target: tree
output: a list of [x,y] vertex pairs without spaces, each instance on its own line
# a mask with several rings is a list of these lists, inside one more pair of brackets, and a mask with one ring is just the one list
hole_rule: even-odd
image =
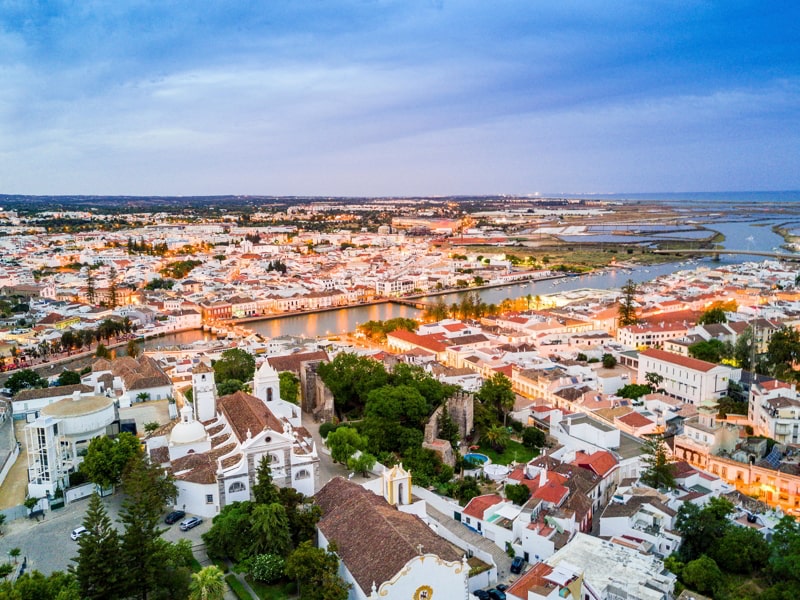
[[167,561],[166,550],[160,539],[161,534],[167,530],[160,528],[162,512],[167,502],[175,498],[177,491],[174,483],[167,477],[159,466],[148,462],[143,455],[128,461],[122,480],[125,496],[120,514],[120,521],[124,526],[118,558],[120,571],[125,574],[124,587],[126,595],[146,600],[150,594],[158,588],[161,582],[163,564]]
[[701,557],[686,564],[682,571],[682,575],[684,583],[691,588],[701,593],[709,593],[714,594],[722,585],[724,581],[724,577],[718,566],[714,560],[706,555],[702,555]]
[[237,379],[229,379],[217,383],[216,388],[218,396],[221,397],[233,394],[244,389],[244,385],[243,382]]
[[111,354],[107,347],[102,344],[98,344],[95,353],[95,357],[100,358],[109,359],[111,358]]
[[299,380],[297,376],[290,371],[286,371],[279,373],[279,394],[282,400],[295,404],[298,404],[299,388]]
[[47,381],[34,371],[30,369],[22,369],[12,374],[6,381],[5,386],[9,390],[12,395],[16,395],[20,391],[24,389],[47,387]]
[[223,351],[220,358],[213,365],[215,380],[218,383],[231,379],[235,379],[244,382],[250,381],[255,373],[255,358],[245,350],[235,348]]
[[287,558],[285,572],[288,578],[294,579],[297,583],[300,600],[347,600],[351,585],[344,582],[338,574],[338,568],[339,560],[335,553],[336,549],[335,544],[331,543],[327,550],[316,548],[309,542],[304,542]]
[[506,498],[519,506],[523,506],[531,496],[531,491],[525,484],[506,484],[505,491]]
[[0,566],[0,578],[4,579],[14,571],[14,567],[9,563],[2,563]]
[[89,533],[78,539],[78,556],[74,559],[76,564],[73,568],[83,598],[99,600],[118,597],[122,591],[122,574],[116,562],[120,544],[119,536],[108,515],[99,495],[94,493],[91,497],[83,525]]
[[227,588],[223,572],[216,565],[210,565],[197,572],[192,574],[189,586],[189,596],[190,600],[222,600]]
[[5,514],[0,514],[0,535],[2,535],[2,527],[4,526],[6,519],[7,518]]
[[635,296],[637,292],[637,286],[630,278],[622,289],[622,296],[618,311],[618,323],[620,327],[624,327],[637,324],[639,319],[636,313],[635,300]]
[[147,434],[150,434],[154,432],[160,428],[160,424],[157,422],[149,422],[144,424],[144,429]]
[[488,379],[484,381],[475,398],[485,405],[492,406],[497,411],[498,419],[502,419],[504,425],[508,411],[513,410],[515,399],[515,395],[513,391],[511,382],[503,373],[496,373]]
[[17,547],[10,549],[8,552],[9,556],[14,559],[14,563],[17,564],[19,555],[21,554],[21,549],[18,547]]
[[650,387],[652,391],[664,391],[659,389],[664,380],[663,376],[655,372],[646,372],[645,375],[645,379],[647,383]]
[[774,581],[790,581],[796,584],[800,584],[800,523],[794,517],[786,515],[775,525],[770,548],[771,552],[769,560],[769,573]]
[[256,480],[252,489],[255,504],[269,504],[277,502],[279,497],[279,493],[278,486],[274,484],[271,471],[270,458],[265,454],[260,461],[256,473]]
[[641,384],[628,384],[617,390],[616,394],[621,397],[636,400],[642,396],[652,393],[652,389],[649,385]]
[[607,353],[602,355],[602,364],[604,368],[609,369],[613,369],[617,364],[617,359],[611,354]]
[[731,502],[724,498],[711,498],[707,505],[701,508],[690,502],[684,502],[678,511],[675,521],[675,527],[682,535],[683,541],[677,553],[683,562],[692,561],[709,552],[712,546],[725,535],[727,528],[732,526],[728,520],[728,516],[734,508]]
[[654,488],[659,489],[664,488],[671,489],[675,487],[675,466],[669,459],[667,446],[661,437],[650,437],[644,443],[642,449],[643,452],[642,461],[646,466],[640,478],[643,483]]
[[724,309],[720,306],[715,306],[707,310],[698,318],[697,323],[698,325],[713,324],[722,324],[727,323],[727,317]]
[[691,357],[708,362],[719,363],[725,358],[732,356],[733,352],[733,347],[717,339],[697,342],[689,346],[688,352]]
[[493,449],[499,453],[504,451],[510,440],[510,435],[505,427],[497,425],[499,426],[494,426],[487,430],[483,435],[482,440],[489,444]]
[[788,381],[800,381],[800,372],[793,369],[794,365],[800,363],[800,331],[792,327],[783,326],[778,330],[774,332],[769,342],[767,352],[767,363],[769,371],[776,378]]
[[74,371],[66,370],[61,372],[58,378],[57,382],[59,386],[73,385],[80,384],[81,380],[80,375]]
[[281,556],[286,556],[291,548],[292,542],[288,519],[285,508],[278,502],[267,504],[256,504],[251,511],[250,533],[252,537],[251,554],[277,554]]
[[367,440],[359,434],[354,428],[348,427],[340,427],[328,434],[326,444],[331,452],[331,456],[334,462],[346,464],[352,455],[361,450],[365,450],[367,446]]
[[141,353],[141,349],[135,339],[131,339],[127,341],[126,350],[126,355],[132,358],[137,358]]
[[283,576],[285,565],[285,561],[283,557],[275,554],[260,554],[251,558],[248,564],[248,570],[251,576],[256,580],[269,584],[277,581]]
[[364,477],[368,476],[369,471],[373,468],[376,462],[376,456],[366,452],[362,452],[356,456],[352,456],[347,461],[347,467],[354,472],[359,473]]
[[761,571],[767,564],[770,556],[770,548],[763,534],[757,530],[747,527],[731,526],[726,529],[722,537],[715,542],[711,548],[709,554],[715,561],[721,569],[729,573],[748,574]]
[[122,432],[113,440],[106,436],[98,437],[91,440],[85,457],[80,466],[80,471],[84,473],[90,481],[102,487],[106,487],[119,483],[127,465],[134,459],[140,459],[143,455],[141,444],[136,436],[128,432]]
[[525,427],[522,432],[522,442],[525,447],[538,449],[544,447],[546,444],[546,436],[545,432],[535,427]]
[[336,411],[341,416],[352,413],[359,414],[363,412],[369,392],[388,383],[389,376],[382,364],[370,358],[358,356],[354,354],[344,352],[339,354],[329,363],[321,363],[318,367],[318,374],[323,381],[333,394]]
[[202,535],[208,555],[213,558],[224,559],[229,558],[234,561],[238,562],[248,557],[251,545],[250,524],[250,512],[254,503],[246,502],[234,502],[223,507],[220,512],[213,518],[211,528]]
[[451,445],[454,449],[458,447],[460,437],[458,424],[451,418],[445,406],[440,415],[438,426],[439,424],[438,438],[449,441]]

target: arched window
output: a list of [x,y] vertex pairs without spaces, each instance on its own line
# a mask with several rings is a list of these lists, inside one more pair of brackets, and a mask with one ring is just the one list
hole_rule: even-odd
[[267,390],[267,402],[271,402],[273,399],[273,390],[270,386]]
[[296,473],[295,478],[297,480],[299,480],[309,478],[311,476],[308,470],[304,469],[301,470]]
[[246,487],[242,482],[238,481],[234,482],[229,486],[228,493],[232,493],[245,491]]
[[270,454],[270,459],[271,463],[277,463],[279,462],[279,458],[277,454]]

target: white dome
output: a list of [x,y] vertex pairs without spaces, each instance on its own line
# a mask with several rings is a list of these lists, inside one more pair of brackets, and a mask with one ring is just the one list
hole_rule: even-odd
[[192,421],[188,422],[180,422],[174,426],[170,434],[170,444],[186,444],[194,442],[202,441],[206,439],[206,432],[204,426],[198,421]]

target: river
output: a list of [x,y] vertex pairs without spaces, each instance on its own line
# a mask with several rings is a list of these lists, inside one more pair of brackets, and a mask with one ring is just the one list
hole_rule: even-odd
[[[378,305],[358,306],[333,311],[289,316],[277,319],[249,322],[246,327],[268,338],[284,335],[313,337],[337,334],[355,330],[360,324],[370,320],[383,320],[399,317],[416,318],[422,312],[409,306],[388,303]],[[610,270],[592,274],[545,281],[524,283],[470,291],[478,294],[486,304],[499,304],[504,300],[528,295],[537,296],[585,288],[602,289],[620,288],[629,279],[639,283],[683,269],[691,269],[691,265],[676,262],[625,270]],[[730,249],[769,251],[779,248],[785,241],[771,230],[771,224],[746,222],[722,221],[718,223],[710,223],[705,226],[727,236],[723,246]],[[199,331],[191,331],[150,340],[145,344],[148,349],[189,343],[209,335]],[[721,254],[719,263],[712,263],[710,258],[700,261],[708,265],[731,264],[760,259],[755,257]],[[421,299],[425,302],[432,302],[441,297],[447,304],[459,301],[469,290]]]

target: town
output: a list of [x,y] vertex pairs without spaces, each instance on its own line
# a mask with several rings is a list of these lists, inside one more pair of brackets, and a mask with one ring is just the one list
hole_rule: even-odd
[[[302,199],[190,204],[180,213],[166,204],[109,211],[92,199],[32,208],[9,196],[0,217],[0,356],[3,373],[0,549],[14,557],[3,568],[9,590],[38,571],[51,578],[74,567],[80,597],[127,597],[138,585],[161,597],[184,597],[192,569],[224,573],[233,597],[368,598],[476,598],[484,600],[735,598],[800,591],[792,566],[800,533],[800,284],[797,221],[785,213],[771,224],[784,243],[764,250],[721,238],[710,209],[691,209],[698,220],[687,226],[687,211],[663,204],[650,209],[620,201],[523,198]],[[97,575],[110,565],[109,547],[132,553],[136,515],[177,525],[163,531],[153,524],[140,559],[165,571],[137,582]],[[258,326],[268,321],[280,331],[286,317],[303,317],[314,335],[264,335]],[[353,324],[346,312],[375,306],[410,310]],[[732,248],[775,256],[716,261],[692,250],[722,253]],[[314,318],[339,310],[346,325],[337,332],[314,330]],[[591,274],[609,278],[603,289],[592,287]],[[109,514],[126,529],[114,534]],[[148,492],[148,477],[164,484]],[[489,291],[505,297],[486,302]]]

